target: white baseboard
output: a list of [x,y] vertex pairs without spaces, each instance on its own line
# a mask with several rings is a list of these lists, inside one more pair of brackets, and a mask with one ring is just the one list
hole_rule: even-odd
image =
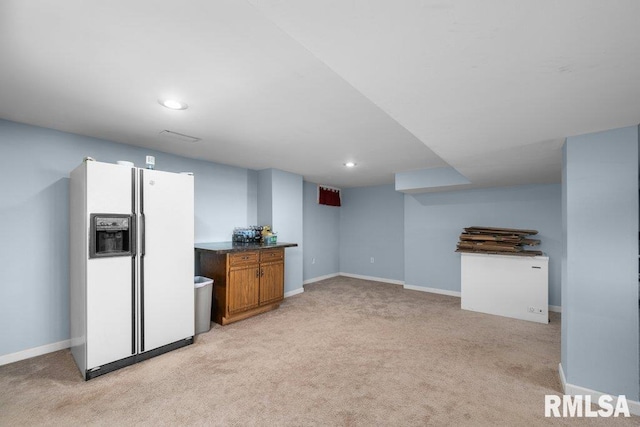
[[562,312],[562,308],[561,306],[549,305],[548,307],[548,311],[560,313]]
[[434,288],[424,287],[423,286],[407,285],[405,283],[404,287],[405,289],[425,292],[444,295],[457,297],[460,298],[461,296],[461,292],[457,291],[446,290]]
[[[561,362],[558,369],[560,378],[562,385],[564,394],[573,396],[578,395],[583,396],[590,395],[593,403],[594,401],[597,404],[598,399],[603,395],[608,394],[601,392],[597,391],[567,383]],[[626,397],[630,413],[634,415],[640,415],[640,402],[632,400],[628,397]]]
[[284,293],[284,298],[287,298],[304,292],[304,288],[302,287]]
[[338,275],[352,278],[381,282],[399,285],[404,285],[404,281],[377,277],[360,275],[348,273],[340,272]]
[[340,275],[340,273],[335,273],[331,274],[320,276],[314,278],[308,279],[303,282],[303,285],[309,284],[320,281],[336,277]]
[[0,366],[23,360],[60,350],[64,349],[69,348],[71,344],[71,340],[65,340],[58,342],[41,346],[34,348],[28,349],[13,353],[0,356]]
[[564,374],[564,373],[561,362],[560,364],[559,362],[559,369],[558,369],[562,387],[564,393],[566,394],[566,388],[567,390],[566,383],[566,378]]

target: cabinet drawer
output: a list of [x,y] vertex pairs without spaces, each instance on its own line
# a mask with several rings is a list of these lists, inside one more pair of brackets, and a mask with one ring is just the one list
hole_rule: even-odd
[[265,250],[261,251],[260,260],[260,262],[265,262],[283,260],[284,258],[284,249],[268,249],[270,250]]
[[229,265],[232,266],[242,265],[249,264],[255,264],[259,262],[259,252],[241,252],[237,253],[229,254]]

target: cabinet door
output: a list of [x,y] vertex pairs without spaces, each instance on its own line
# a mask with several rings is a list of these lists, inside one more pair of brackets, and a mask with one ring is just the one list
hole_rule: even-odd
[[275,263],[261,264],[260,295],[260,303],[261,305],[282,300],[284,295],[284,262],[277,262]]
[[258,306],[259,300],[259,267],[257,264],[251,266],[231,268],[229,272],[228,289],[228,313],[232,314],[247,310]]

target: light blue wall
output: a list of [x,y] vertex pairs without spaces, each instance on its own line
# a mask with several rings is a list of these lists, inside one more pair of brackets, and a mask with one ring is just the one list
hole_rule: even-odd
[[567,383],[609,394],[624,395],[635,400],[639,398],[638,261],[638,128],[634,126],[598,133],[568,138],[565,144],[564,178],[563,187],[565,193],[563,211],[566,239],[566,270],[563,275],[562,292],[563,301],[562,364]]
[[303,284],[303,249],[304,245],[303,230],[303,178],[299,175],[274,169],[272,185],[273,197],[272,207],[273,211],[273,231],[277,232],[279,241],[298,243],[298,246],[285,249],[286,253],[285,264],[285,293],[301,289]]
[[272,231],[277,233],[277,239],[281,242],[295,242],[298,246],[285,249],[285,293],[302,289],[303,279],[303,183],[302,176],[295,174],[275,169],[258,170],[258,222],[262,225],[272,225]]
[[549,256],[549,304],[560,306],[560,261],[562,248],[561,223],[561,185],[553,184],[510,187],[421,194],[404,196],[405,284],[460,292],[460,254],[455,252],[457,239],[465,226],[488,226],[539,230],[538,238],[543,242],[539,248]]
[[247,219],[246,226],[255,225],[259,223],[257,218],[258,202],[258,172],[253,170],[248,170],[247,199]]
[[251,184],[250,173],[245,169],[185,158],[97,139],[0,120],[0,180],[2,187],[0,198],[0,233],[2,240],[0,247],[0,356],[69,339],[68,206],[68,174],[88,155],[106,163],[129,159],[139,166],[144,166],[145,154],[156,156],[156,169],[176,172],[190,171],[195,173],[195,241],[229,241],[234,226],[246,224],[247,218],[255,217],[255,202],[251,202],[247,196]]
[[[394,185],[384,185],[367,187],[342,189],[342,203],[340,217],[340,272],[401,281],[404,280],[404,246],[403,241],[404,231],[404,209],[403,194],[395,191]],[[373,256],[375,263],[369,262]]]
[[[304,223],[303,228],[305,246],[303,256],[303,280],[308,280],[323,276],[337,274],[340,270],[340,254],[339,250],[340,228],[340,207],[321,205],[317,203],[317,184],[304,181],[303,194],[304,199],[303,212]],[[311,263],[315,258],[315,264]]]
[[265,169],[263,170],[257,171],[256,180],[257,178],[257,223],[261,225],[272,225],[273,219],[272,203],[273,203],[272,191],[273,169]]

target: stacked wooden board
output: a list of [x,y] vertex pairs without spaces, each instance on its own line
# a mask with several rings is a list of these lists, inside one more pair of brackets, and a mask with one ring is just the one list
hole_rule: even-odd
[[539,234],[537,230],[516,229],[474,226],[465,228],[461,235],[457,247],[456,252],[474,253],[482,253],[508,255],[523,256],[536,256],[543,255],[542,251],[525,249],[524,246],[536,246],[540,244],[540,240],[528,238],[527,236]]

